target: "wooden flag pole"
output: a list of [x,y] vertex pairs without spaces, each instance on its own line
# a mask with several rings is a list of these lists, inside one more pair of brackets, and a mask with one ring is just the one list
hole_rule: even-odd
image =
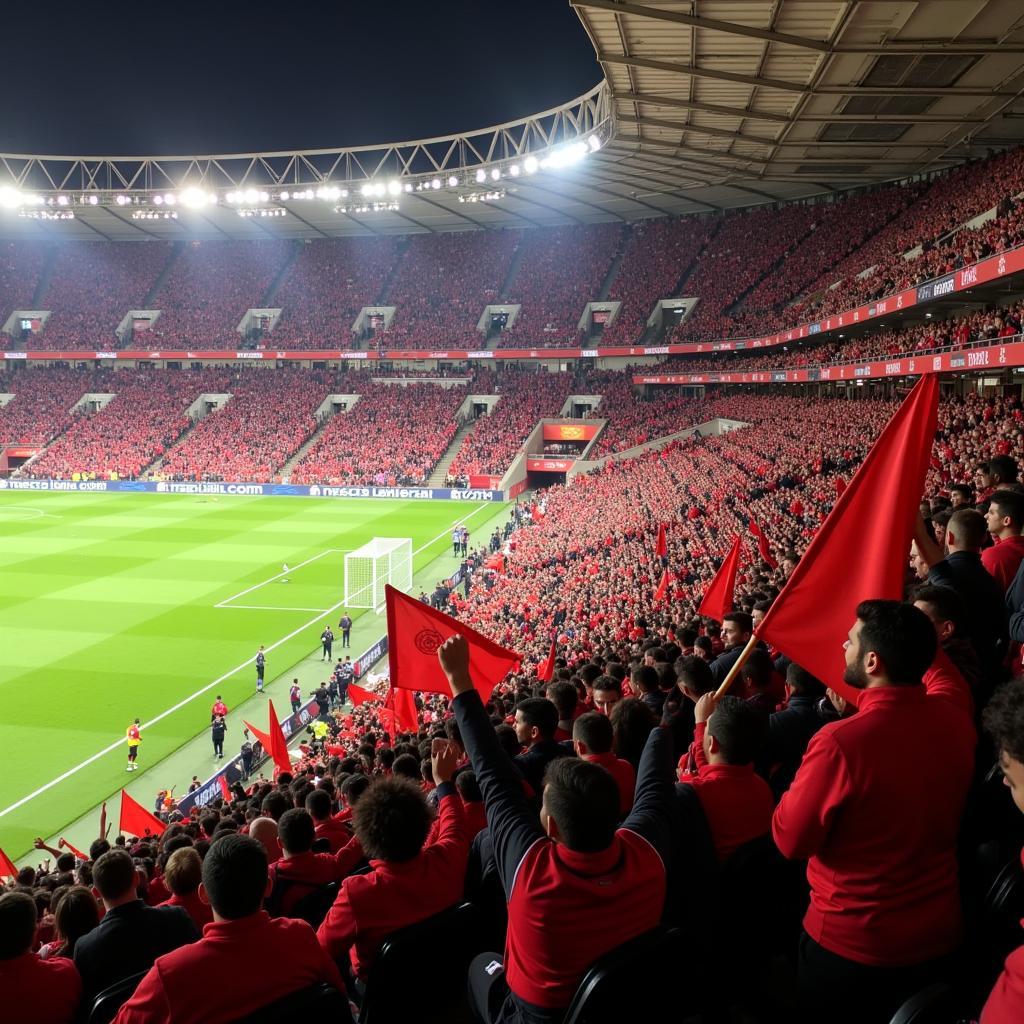
[[758,642],[757,636],[752,632],[751,636],[739,657],[730,669],[727,675],[718,688],[715,694],[716,701],[726,694],[748,658]]

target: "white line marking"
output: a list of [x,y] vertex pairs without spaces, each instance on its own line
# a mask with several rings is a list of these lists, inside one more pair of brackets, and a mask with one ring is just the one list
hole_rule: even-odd
[[223,610],[270,610],[280,612],[298,611],[303,612],[318,612],[325,615],[328,610],[309,607],[258,606],[242,605],[237,605],[233,604],[225,606],[220,605],[214,606]]
[[345,549],[327,549],[291,567],[287,571],[283,570],[279,573],[240,592],[214,605],[215,608],[224,608],[231,602],[280,578],[289,576],[294,571],[331,553],[345,553]]
[[[108,754],[123,747],[124,741],[119,739],[19,800],[0,811],[0,818],[24,805]],[[255,661],[255,654],[248,659],[142,725],[141,729],[148,728],[219,685]],[[303,631],[315,625],[321,616],[341,608],[346,603],[342,600],[302,625],[280,640],[266,647],[264,653],[269,653]],[[485,508],[494,507],[489,503],[479,505],[476,509],[450,523],[441,533],[413,552],[414,556],[447,535],[452,527],[468,520]]]

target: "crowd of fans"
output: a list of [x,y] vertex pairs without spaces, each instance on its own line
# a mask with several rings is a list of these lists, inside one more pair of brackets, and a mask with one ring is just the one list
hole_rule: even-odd
[[103,391],[108,375],[102,371],[85,372],[66,368],[51,368],[47,367],[0,374],[0,394],[14,395],[7,403],[0,405],[0,443],[18,443],[43,444],[62,433],[72,421],[72,409],[85,393]]

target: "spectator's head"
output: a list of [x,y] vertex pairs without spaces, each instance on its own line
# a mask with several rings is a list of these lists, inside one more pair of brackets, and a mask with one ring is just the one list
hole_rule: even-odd
[[102,899],[108,909],[137,898],[138,872],[130,854],[125,849],[115,848],[106,853],[95,862],[93,872],[93,882],[95,894]]
[[567,722],[572,720],[578,701],[577,689],[568,681],[558,681],[549,686],[547,693],[548,699],[555,704],[558,714],[558,720]]
[[199,892],[201,900],[211,906],[216,920],[237,920],[257,913],[270,890],[267,853],[262,844],[251,837],[237,834],[228,834],[218,838],[211,845],[202,864],[202,882]]
[[312,847],[315,837],[315,826],[311,815],[303,808],[293,808],[284,813],[278,823],[279,841],[286,857],[309,852]]
[[989,465],[986,461],[975,466],[974,475],[974,481],[975,487],[978,492],[983,492],[993,485],[989,469]]
[[756,693],[768,692],[772,688],[774,668],[772,660],[767,651],[760,649],[755,649],[751,653],[741,669],[741,677],[751,692]]
[[172,894],[183,897],[196,892],[202,880],[202,860],[198,852],[192,847],[186,847],[175,851],[168,860],[164,874],[165,884]]
[[317,788],[306,795],[305,806],[315,822],[324,822],[330,818],[332,810],[332,801],[329,792],[325,789]]
[[694,652],[696,656],[707,662],[713,661],[713,645],[710,636],[699,636],[694,644]]
[[815,700],[825,697],[826,693],[826,686],[814,676],[796,663],[790,662],[786,670],[786,689],[789,696],[797,696]]
[[573,725],[573,742],[575,750],[578,756],[582,757],[588,754],[606,754],[612,750],[614,738],[610,719],[606,716],[597,712],[588,712],[576,719]]
[[722,639],[727,649],[744,646],[749,640],[753,629],[752,619],[750,615],[744,612],[733,611],[724,615],[722,626]]
[[601,766],[575,758],[558,758],[549,763],[545,772],[541,817],[541,823],[548,835],[571,850],[583,853],[594,853],[606,850],[614,838],[619,816],[619,790],[614,778]]
[[695,655],[678,659],[675,666],[678,687],[685,696],[695,702],[704,694],[713,690],[715,686],[710,666],[706,660]]
[[421,768],[421,761],[414,754],[404,753],[396,757],[392,766],[392,771],[393,775],[409,779],[418,782],[423,780]]
[[291,802],[285,794],[279,790],[273,790],[264,797],[261,804],[261,812],[262,816],[271,818],[275,821],[279,821],[281,817],[291,806]]
[[100,917],[95,895],[83,885],[75,885],[66,890],[57,903],[54,912],[55,937],[62,943],[61,955],[71,957],[78,939],[87,934],[99,924]]
[[37,911],[35,901],[28,893],[17,891],[0,894],[0,962],[12,960],[29,952],[35,939],[37,924]]
[[954,512],[946,526],[946,542],[949,552],[980,552],[988,532],[986,518],[974,509],[965,508]]
[[995,539],[1000,540],[1019,535],[1024,527],[1024,494],[1014,490],[997,490],[989,498],[989,508],[985,518],[988,531]]
[[1024,812],[1024,678],[1016,678],[1005,684],[996,692],[983,712],[982,719],[984,727],[993,741],[1006,784],[1018,809]]
[[610,717],[614,738],[614,751],[618,757],[628,761],[636,767],[650,732],[658,724],[653,712],[644,702],[636,698],[622,700],[614,705]]
[[755,602],[751,612],[751,620],[754,628],[758,627],[772,605],[772,601],[767,599],[763,599]]
[[630,680],[631,686],[635,693],[654,693],[658,688],[658,674],[653,662],[649,664],[645,662],[645,664],[638,666],[632,670]]
[[913,596],[913,604],[928,617],[934,626],[939,644],[946,643],[956,637],[965,637],[967,628],[967,610],[959,593],[950,587],[930,585],[924,585],[915,590]]
[[274,819],[265,817],[258,817],[249,824],[249,835],[263,846],[268,857],[268,863],[272,860],[276,860],[280,852],[280,846],[278,836],[278,824]]
[[973,505],[974,499],[974,492],[972,487],[968,484],[954,484],[950,489],[950,495],[951,505],[954,510],[964,507],[969,507]]
[[917,686],[934,659],[937,647],[935,628],[924,612],[910,604],[883,600],[868,600],[860,603],[856,610],[856,620],[850,629],[845,647],[845,661],[844,682],[861,690],[879,686]]
[[998,488],[1017,483],[1018,467],[1016,462],[1010,455],[997,455],[988,462],[988,472],[991,486]]
[[463,803],[483,803],[483,796],[476,775],[471,769],[459,773],[454,780],[457,790]]
[[552,739],[558,727],[558,711],[554,704],[546,698],[529,698],[517,705],[515,715],[515,727],[517,739],[525,748],[539,742]]
[[768,722],[763,712],[739,698],[725,694],[718,702],[707,723],[703,741],[705,754],[709,762],[736,765],[750,764],[757,756],[767,734]]
[[368,777],[360,773],[351,775],[344,781],[341,787],[341,797],[343,802],[348,809],[354,809],[361,797],[369,787],[370,781]]
[[592,693],[594,708],[603,715],[610,715],[615,705],[623,699],[621,683],[609,675],[601,675],[594,681]]
[[409,780],[392,776],[376,779],[360,798],[353,813],[353,824],[356,836],[368,858],[400,863],[408,862],[420,853],[429,831],[432,817],[423,789]]

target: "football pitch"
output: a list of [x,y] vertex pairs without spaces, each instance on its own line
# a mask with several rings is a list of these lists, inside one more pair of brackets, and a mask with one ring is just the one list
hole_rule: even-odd
[[[6,492],[0,496],[0,819],[0,847],[14,859],[30,851],[34,836],[51,836],[209,727],[209,707],[217,693],[233,708],[254,693],[256,648],[266,645],[267,683],[318,648],[319,633],[329,623],[338,635],[334,653],[339,654],[345,554],[376,536],[412,538],[414,574],[451,549],[451,527],[464,519],[476,544],[482,536],[477,530],[503,510],[498,503],[397,500],[318,500],[282,497]],[[136,716],[143,722],[139,773],[125,774],[125,729]],[[352,610],[355,637],[363,614],[373,617],[375,636],[384,633],[383,616]],[[362,650],[354,639],[351,652],[355,658]],[[287,701],[278,699],[278,713],[287,710]]]

